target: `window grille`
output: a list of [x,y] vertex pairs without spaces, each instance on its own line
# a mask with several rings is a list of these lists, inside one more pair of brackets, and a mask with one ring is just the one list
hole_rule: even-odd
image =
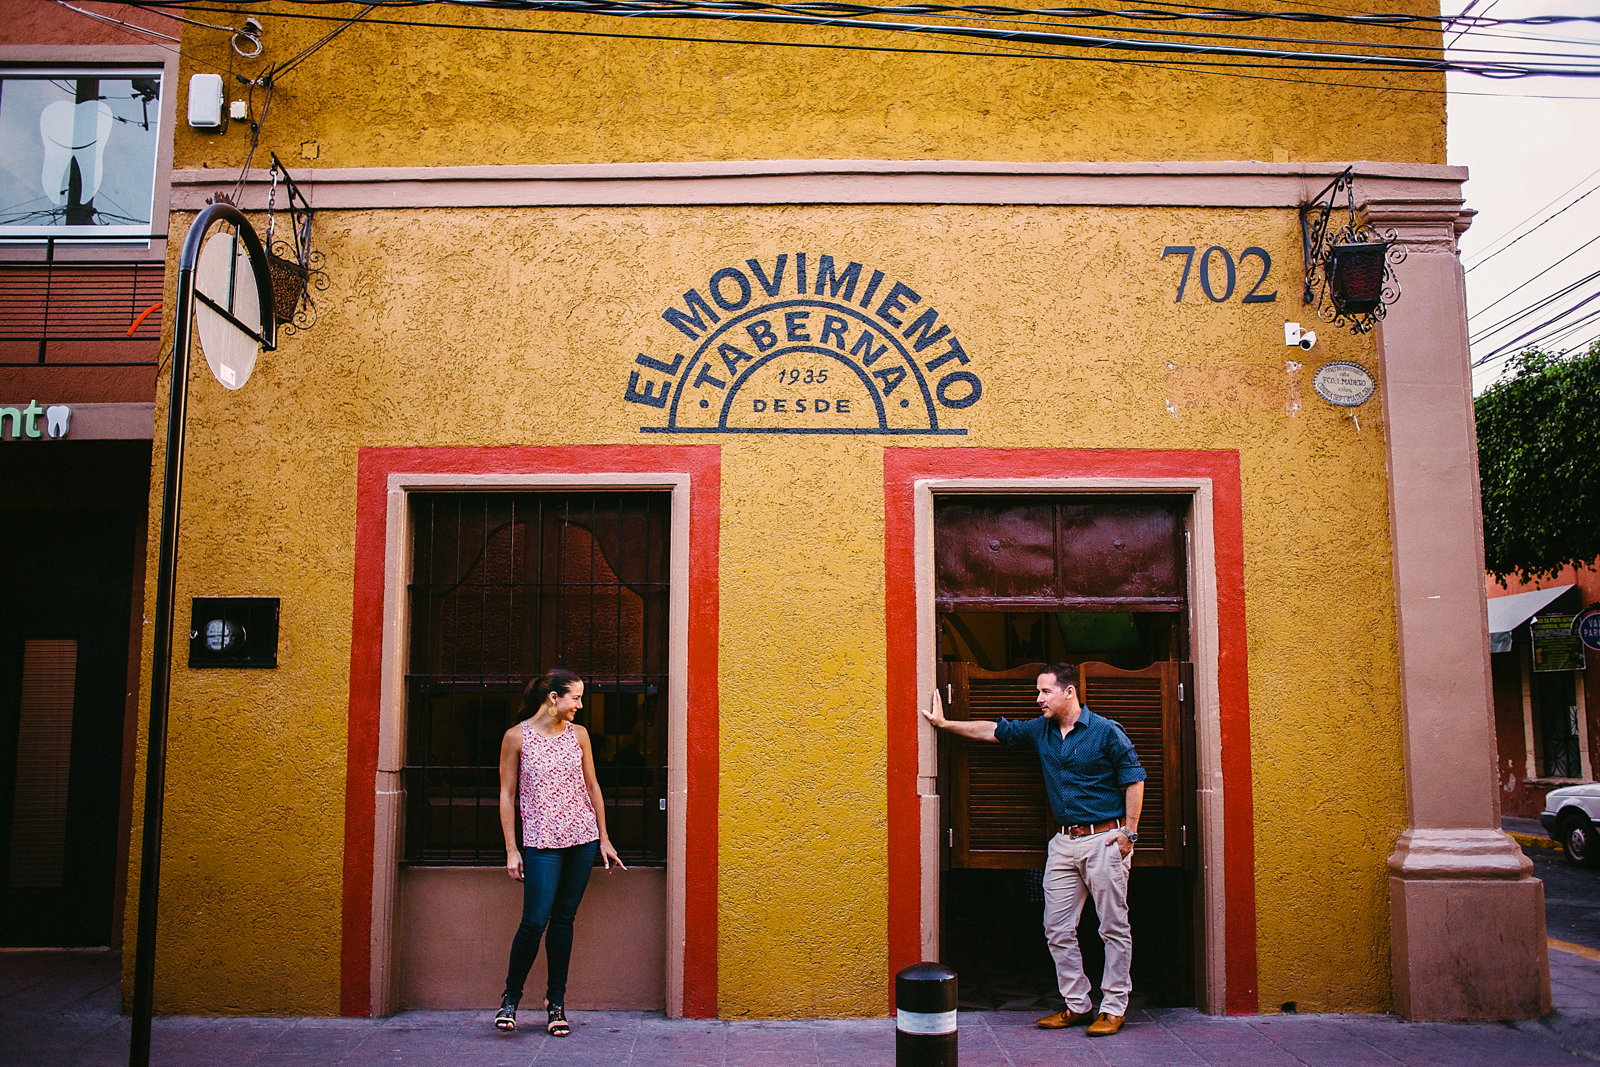
[[409,593],[411,628],[407,677],[406,863],[420,865],[501,865],[506,857],[498,810],[500,738],[516,718],[526,681],[557,665],[575,671],[585,682],[584,707],[576,719],[589,729],[612,842],[628,865],[663,866],[666,848],[666,706],[668,650],[670,494],[633,492],[412,494],[413,562]]
[[1540,749],[1540,774],[1546,778],[1579,778],[1581,774],[1581,755],[1579,746],[1575,680],[1574,672],[1535,674],[1538,717],[1542,735]]

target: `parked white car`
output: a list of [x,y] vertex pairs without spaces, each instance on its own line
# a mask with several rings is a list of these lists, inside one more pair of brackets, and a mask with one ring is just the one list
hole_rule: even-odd
[[1553,839],[1560,843],[1569,862],[1580,865],[1600,865],[1600,783],[1588,783],[1554,789],[1545,798],[1545,809],[1540,816],[1540,822]]

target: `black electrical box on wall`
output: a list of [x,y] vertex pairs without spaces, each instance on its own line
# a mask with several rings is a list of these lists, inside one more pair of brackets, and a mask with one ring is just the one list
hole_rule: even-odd
[[280,599],[275,597],[193,597],[188,664],[190,668],[276,668],[277,654]]

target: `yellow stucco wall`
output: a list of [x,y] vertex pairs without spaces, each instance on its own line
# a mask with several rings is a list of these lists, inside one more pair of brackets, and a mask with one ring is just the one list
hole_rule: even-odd
[[[1282,321],[1298,317],[1299,232],[1293,211],[857,206],[324,212],[314,231],[331,279],[315,327],[263,355],[247,387],[229,394],[195,365],[177,602],[181,627],[191,595],[275,595],[283,598],[279,669],[264,672],[174,672],[158,1001],[166,1012],[336,1013],[356,451],[360,446],[663,443],[638,429],[656,413],[621,399],[636,352],[669,353],[683,341],[660,314],[719,267],[803,251],[859,261],[911,283],[955,330],[985,386],[982,401],[948,417],[969,434],[945,438],[673,437],[722,446],[720,605],[719,1009],[726,1016],[878,1015],[885,1008],[883,448],[892,445],[1237,449],[1242,456],[1261,1008],[1296,1000],[1301,1010],[1375,1010],[1390,1007],[1385,857],[1405,818],[1381,420],[1375,403],[1362,408],[1360,427],[1310,391],[1310,367],[1348,358],[1375,370],[1373,340],[1325,328],[1292,413]],[[1174,302],[1180,257],[1158,258],[1168,243],[1268,250],[1277,304],[1212,303],[1191,290]]]
[[[267,141],[291,166],[358,167],[770,159],[1239,160],[1388,160],[1442,164],[1445,159],[1444,76],[1323,69],[1135,66],[1043,45],[1005,46],[947,37],[705,21],[606,18],[424,7],[377,11],[287,72],[275,88],[267,116]],[[336,26],[251,6],[267,27],[262,58],[239,60],[222,32],[185,28],[183,78],[203,69],[258,74],[268,64],[288,60]],[[1306,40],[1271,46],[1352,54],[1376,42],[1425,48],[1439,44],[1437,32],[1277,22],[1187,24],[1182,29]],[[245,160],[247,133],[237,124],[221,136],[177,129],[176,167],[240,167]],[[1160,24],[1081,19],[1057,28],[1062,32],[1131,39]],[[854,50],[860,46],[971,51],[979,55],[912,55]],[[1365,10],[1438,12],[1436,5],[1387,0]],[[427,30],[378,23],[384,18],[481,28]],[[314,16],[354,15],[353,5],[312,9]],[[1026,60],[999,55],[1013,47],[1035,54]],[[1132,57],[1170,65],[1171,57],[1143,53]],[[672,41],[628,39],[627,35],[692,38]],[[760,41],[844,47],[781,47]],[[266,98],[259,88],[253,97],[258,115]],[[230,98],[245,95],[229,78]]]

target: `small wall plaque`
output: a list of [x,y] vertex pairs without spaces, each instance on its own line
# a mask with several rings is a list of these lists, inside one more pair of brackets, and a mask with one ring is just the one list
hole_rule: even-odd
[[217,598],[193,598],[188,664],[190,668],[276,668],[280,599],[256,597],[221,597]]
[[1314,389],[1320,397],[1331,404],[1343,407],[1357,407],[1368,401],[1375,392],[1375,381],[1371,374],[1359,364],[1347,361],[1335,361],[1323,365],[1315,373],[1312,384]]

